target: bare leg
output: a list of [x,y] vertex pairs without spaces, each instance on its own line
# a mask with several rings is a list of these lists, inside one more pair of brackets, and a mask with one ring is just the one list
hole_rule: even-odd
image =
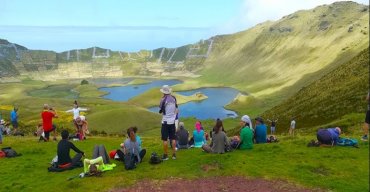
[[167,140],[165,141],[163,141],[163,146],[165,156],[166,155],[168,155],[168,144]]
[[172,149],[174,155],[176,152],[176,140],[172,140],[172,147],[173,145]]

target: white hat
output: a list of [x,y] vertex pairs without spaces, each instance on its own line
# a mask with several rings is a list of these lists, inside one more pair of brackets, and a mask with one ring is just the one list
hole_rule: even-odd
[[5,122],[2,118],[0,121],[0,124],[5,124]]
[[254,129],[253,128],[252,121],[251,121],[249,116],[248,115],[244,115],[241,117],[241,121],[246,122],[249,124],[250,128]]
[[163,85],[161,89],[159,90],[163,93],[166,94],[170,94],[172,90],[168,85]]

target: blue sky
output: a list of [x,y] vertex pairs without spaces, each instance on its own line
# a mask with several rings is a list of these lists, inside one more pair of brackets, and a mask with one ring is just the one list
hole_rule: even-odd
[[[134,51],[141,49],[152,49],[160,47],[175,47],[205,39],[217,34],[234,33],[246,29],[266,20],[276,20],[299,9],[309,9],[318,5],[331,3],[336,0],[222,0],[58,0],[0,0],[0,37],[25,46],[31,49],[39,49],[60,51],[98,46],[115,50]],[[368,4],[367,0],[358,0],[359,3]]]

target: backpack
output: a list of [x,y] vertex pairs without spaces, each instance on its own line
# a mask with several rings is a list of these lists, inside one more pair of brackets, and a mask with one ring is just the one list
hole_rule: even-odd
[[19,154],[14,150],[9,147],[5,147],[7,148],[2,148],[2,151],[7,155],[5,156],[9,158],[14,157],[21,156],[21,154]]
[[135,157],[135,155],[131,153],[127,153],[124,157],[124,162],[126,171],[127,170],[131,170],[135,168],[136,168]]
[[356,139],[346,138],[339,138],[337,142],[337,145],[340,146],[352,146],[358,148],[358,141]]
[[151,154],[150,161],[148,161],[152,164],[158,164],[162,162],[162,159],[158,156],[156,152],[154,152]]

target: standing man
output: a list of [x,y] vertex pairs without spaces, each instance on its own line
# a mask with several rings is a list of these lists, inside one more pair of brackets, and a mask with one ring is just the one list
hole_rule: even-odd
[[294,118],[293,117],[290,125],[289,133],[291,137],[292,135],[294,138],[294,132],[296,124],[296,122]]
[[271,121],[271,128],[270,126],[271,135],[274,135],[276,132],[276,124],[278,120],[279,119],[274,119],[276,120],[272,119],[273,120],[268,119],[267,119],[270,123]]
[[368,108],[366,113],[365,122],[363,126],[363,130],[364,134],[361,138],[361,140],[366,141],[368,141],[369,123],[370,125],[370,91],[369,91],[367,96],[366,99],[368,103]]
[[177,102],[175,97],[171,95],[171,89],[168,85],[164,85],[160,90],[163,94],[163,96],[160,102],[159,106],[160,110],[159,111],[162,115],[161,140],[162,138],[163,143],[164,155],[163,153],[162,160],[168,160],[168,138],[172,143],[172,151],[173,149],[172,159],[176,159],[176,136],[175,134],[176,130],[175,123],[176,115],[178,111],[178,107]]
[[56,132],[56,126],[52,123],[53,118],[57,118],[58,117],[54,109],[47,104],[44,104],[44,109],[42,113],[41,114],[42,119],[43,123],[43,127],[45,136],[45,141],[49,141],[50,133],[51,132],[53,131],[54,132],[54,136],[53,140],[57,141],[56,140],[56,135],[55,130]]
[[13,127],[13,134],[16,135],[18,134],[18,113],[17,115],[18,108],[14,107],[15,108],[11,111],[10,116],[11,123]]

